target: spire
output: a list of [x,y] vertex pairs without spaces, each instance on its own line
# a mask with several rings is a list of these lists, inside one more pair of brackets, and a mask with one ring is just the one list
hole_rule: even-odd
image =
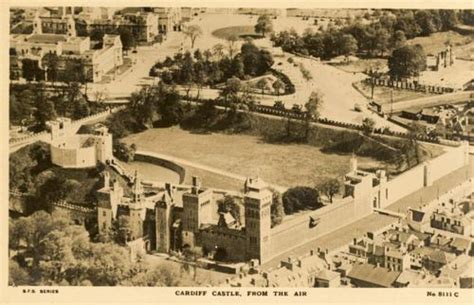
[[138,170],[135,170],[133,185],[132,190],[133,198],[134,202],[140,202],[141,200],[141,196],[143,193],[143,188],[140,177],[139,178]]

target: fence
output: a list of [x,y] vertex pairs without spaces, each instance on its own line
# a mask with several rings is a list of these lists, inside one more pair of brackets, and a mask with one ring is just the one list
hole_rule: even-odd
[[414,91],[421,92],[437,94],[451,93],[455,92],[455,88],[429,85],[421,84],[417,82],[411,81],[397,81],[388,79],[376,78],[367,78],[364,82],[369,85],[388,87],[397,89],[401,89]]
[[[249,108],[252,112],[289,118],[294,119],[305,120],[307,115],[305,111],[279,108],[273,106],[261,105],[256,105]],[[365,130],[364,125],[338,121],[326,118],[319,118],[317,119],[311,119],[311,122],[331,126],[347,129],[353,129],[361,132]],[[440,138],[426,135],[418,135],[416,140],[427,142],[452,146],[459,146],[460,142],[441,139]],[[393,131],[387,128],[375,128],[371,133],[380,135],[393,136],[403,138],[408,138],[410,135],[406,132]],[[208,101],[212,102],[216,105],[222,107],[226,107],[221,101],[198,99],[192,99],[194,102],[201,103]],[[453,96],[460,96],[464,97],[467,93],[469,96],[469,92],[461,92],[443,96],[448,99]]]

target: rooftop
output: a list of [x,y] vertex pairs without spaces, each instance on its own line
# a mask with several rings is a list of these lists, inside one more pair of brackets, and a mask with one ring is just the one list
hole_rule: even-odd
[[349,278],[359,280],[379,286],[384,287],[391,287],[401,273],[401,272],[392,271],[388,269],[380,267],[365,263],[366,264],[355,264],[351,270],[348,275]]
[[67,41],[67,39],[66,35],[50,34],[32,34],[27,40],[28,42],[35,43],[37,43],[58,44],[56,43]]

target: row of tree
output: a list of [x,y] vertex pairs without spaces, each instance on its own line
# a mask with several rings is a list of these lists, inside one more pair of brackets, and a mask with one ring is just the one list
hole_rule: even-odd
[[114,243],[91,242],[89,234],[82,225],[75,225],[67,214],[57,211],[52,214],[43,211],[39,211],[30,216],[9,221],[9,248],[12,254],[9,263],[9,285],[17,285],[106,286],[128,285],[133,286],[160,286],[197,285],[187,275],[179,272],[179,268],[161,265],[151,266],[143,257],[136,262],[131,262],[129,249]]
[[393,49],[397,49],[405,45],[407,40],[421,35],[426,36],[439,31],[446,31],[452,29],[458,24],[459,19],[464,22],[465,18],[458,18],[458,16],[464,16],[463,12],[457,12],[453,10],[395,10],[391,11],[384,11],[377,21],[366,25],[358,19],[343,27],[330,26],[325,30],[318,32],[307,30],[301,37],[295,30],[285,31],[272,35],[272,39],[277,46],[281,46],[285,51],[299,53],[327,59],[335,56],[352,54],[360,52],[370,56],[382,56]]
[[58,116],[67,117],[73,119],[79,119],[87,116],[93,113],[103,111],[105,107],[99,104],[92,104],[87,101],[84,95],[81,91],[78,83],[72,82],[67,85],[56,88],[49,88],[43,83],[20,85],[11,84],[9,97],[10,111],[10,122],[17,125],[30,126],[37,130],[44,130],[46,126],[46,122],[54,119]]
[[160,76],[165,83],[170,84],[188,85],[193,84],[201,87],[207,85],[213,85],[224,82],[231,77],[236,77],[240,79],[244,79],[262,75],[268,71],[274,62],[271,53],[255,46],[252,42],[248,41],[241,46],[240,53],[235,53],[235,47],[230,47],[226,56],[223,45],[216,45],[212,50],[206,50],[202,52],[198,49],[192,54],[189,52],[183,53],[176,53],[173,58],[168,57],[162,62],[158,62],[150,69],[150,76]]

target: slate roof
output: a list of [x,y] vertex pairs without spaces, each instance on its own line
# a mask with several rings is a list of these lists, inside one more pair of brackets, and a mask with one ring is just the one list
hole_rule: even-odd
[[67,41],[67,37],[65,35],[49,34],[32,34],[27,40],[32,43],[39,43],[56,44],[60,42],[62,42]]
[[386,287],[392,287],[392,285],[396,280],[400,276],[401,272],[393,271],[385,268],[379,267],[369,264],[355,264],[352,269],[347,276],[351,279],[354,279],[362,281],[373,284],[377,286]]

